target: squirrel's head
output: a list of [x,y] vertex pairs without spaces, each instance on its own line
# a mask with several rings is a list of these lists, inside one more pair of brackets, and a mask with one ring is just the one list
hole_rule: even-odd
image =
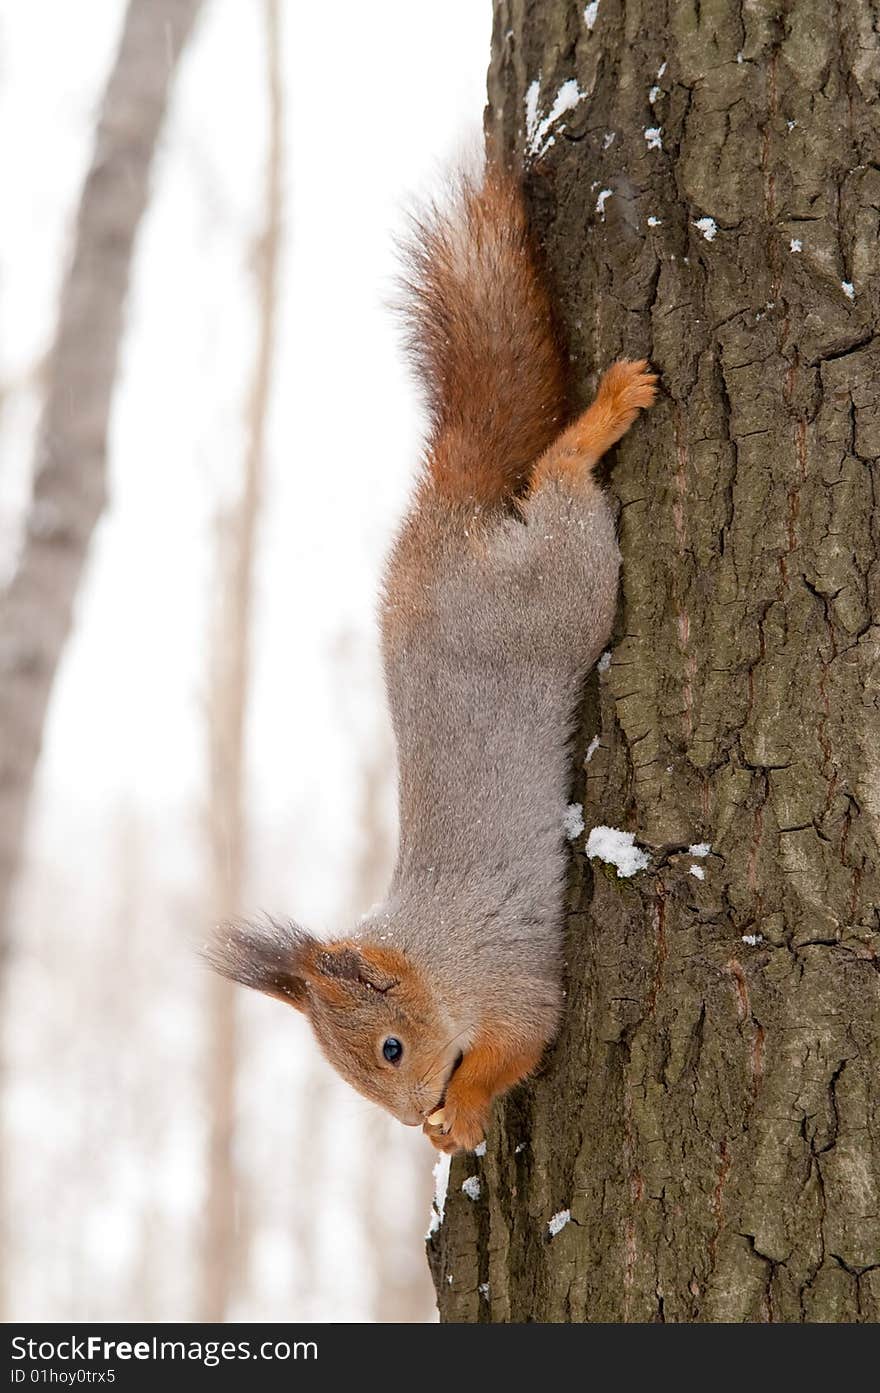
[[461,1059],[462,1039],[403,951],[366,940],[321,941],[294,924],[266,920],[259,923],[239,922],[221,926],[203,951],[209,965],[229,979],[277,998],[307,1014],[324,1056],[358,1092],[385,1108],[406,1125],[419,1125],[441,1104],[448,1081]]

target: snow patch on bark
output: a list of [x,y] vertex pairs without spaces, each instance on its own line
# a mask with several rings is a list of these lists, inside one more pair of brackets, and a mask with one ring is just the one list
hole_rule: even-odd
[[587,840],[586,851],[587,856],[615,866],[619,878],[627,878],[649,866],[649,854],[636,845],[635,834],[601,824],[592,829]]

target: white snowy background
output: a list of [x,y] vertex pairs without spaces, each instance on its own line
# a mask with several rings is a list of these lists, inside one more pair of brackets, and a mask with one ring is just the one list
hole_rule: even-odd
[[[16,913],[3,1016],[2,1142],[10,1284],[7,1320],[192,1319],[197,1314],[199,1218],[204,1197],[206,1118],[202,971],[193,957],[205,906],[206,684],[216,516],[240,471],[256,326],[250,250],[259,225],[267,128],[262,7],[244,0],[207,0],[178,76],[137,251],[110,441],[111,502],[95,538],[75,624],[53,696]],[[388,747],[373,620],[377,578],[418,457],[419,409],[387,307],[394,271],[393,242],[409,194],[430,191],[446,161],[479,138],[491,23],[489,0],[318,5],[285,0],[281,7],[285,104],[284,238],[278,338],[258,560],[253,696],[248,717],[249,903],[321,926],[341,925],[356,910],[354,868],[363,851],[357,792],[361,772]],[[433,1304],[422,1251],[434,1157],[427,1143],[349,1092],[320,1060],[297,1013],[242,993],[243,1047],[236,1152],[247,1243],[231,1316],[242,1320],[381,1320],[389,1271],[411,1319],[431,1319]],[[40,381],[97,109],[123,18],[123,0],[2,0],[0,14],[0,378],[0,579],[10,571],[27,490]],[[393,785],[383,795],[393,819]]]

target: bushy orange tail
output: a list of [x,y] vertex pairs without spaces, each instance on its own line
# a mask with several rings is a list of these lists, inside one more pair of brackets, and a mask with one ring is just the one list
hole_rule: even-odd
[[429,472],[438,490],[451,499],[490,505],[521,492],[533,463],[562,428],[565,418],[564,365],[554,332],[548,297],[538,271],[520,191],[514,180],[489,167],[481,178],[459,177],[447,209],[431,208],[414,223],[413,235],[406,247],[405,311],[409,345],[427,393],[432,423],[427,455]]

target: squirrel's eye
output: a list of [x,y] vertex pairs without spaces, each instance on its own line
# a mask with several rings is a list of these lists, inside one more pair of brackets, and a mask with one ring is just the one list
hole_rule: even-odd
[[389,1062],[393,1064],[398,1064],[402,1058],[403,1052],[403,1046],[399,1040],[395,1037],[388,1037],[383,1044],[382,1050],[384,1058]]

